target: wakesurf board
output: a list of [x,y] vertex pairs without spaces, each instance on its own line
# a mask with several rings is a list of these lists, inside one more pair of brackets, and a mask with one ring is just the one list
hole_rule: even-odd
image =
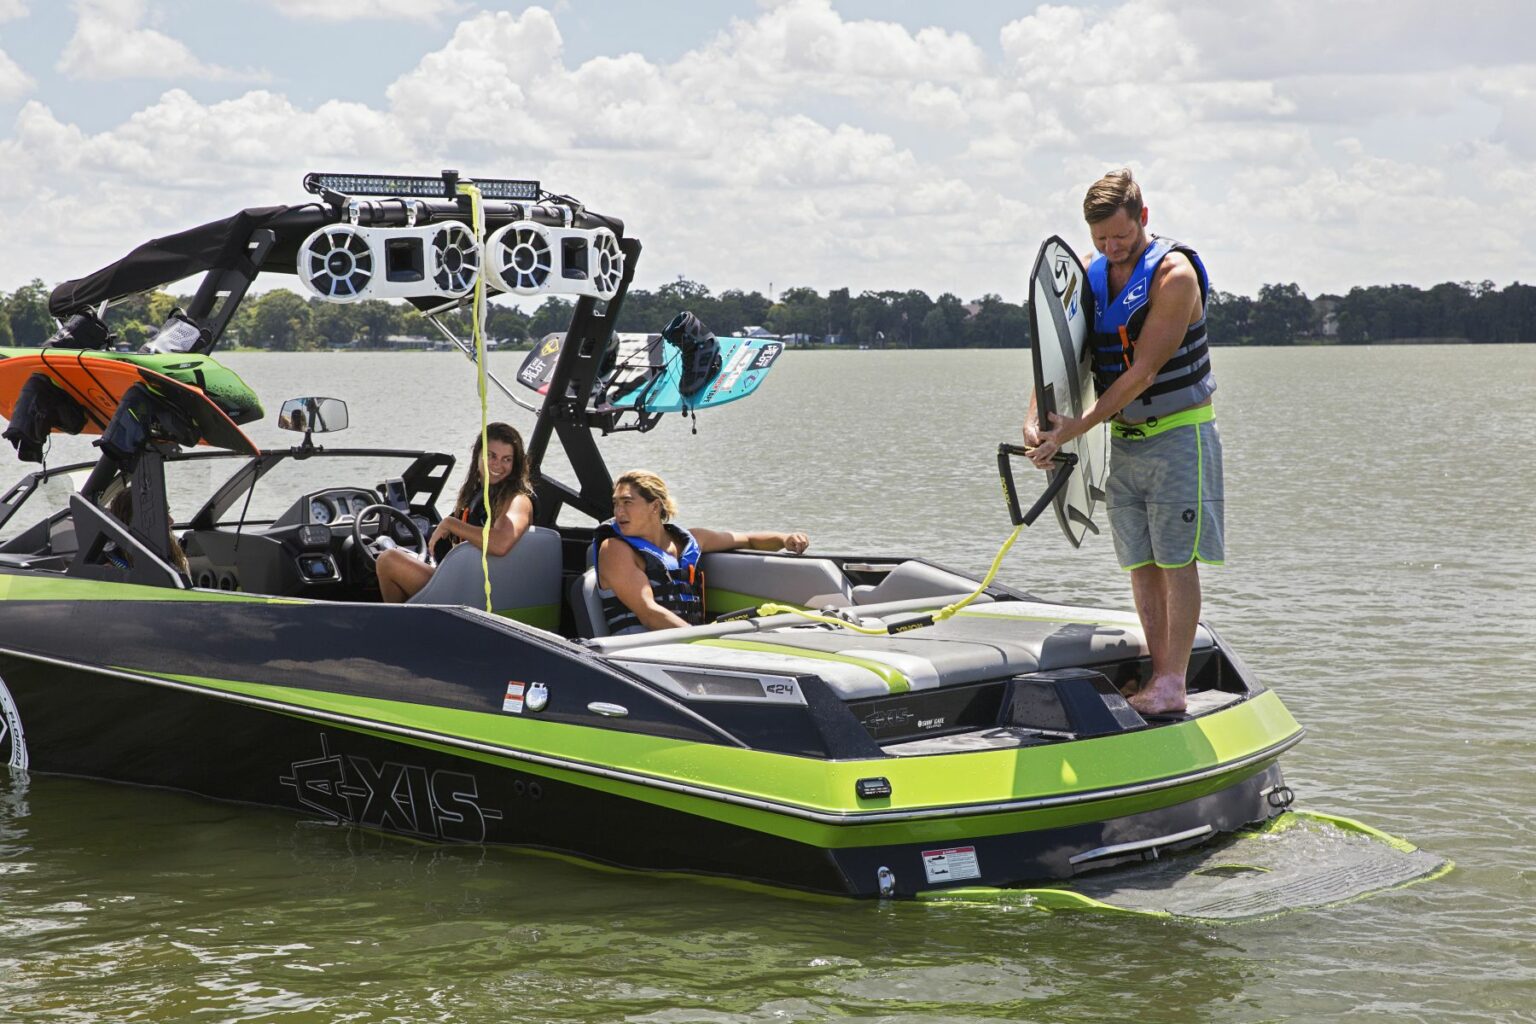
[[[224,408],[230,404],[245,423],[262,415],[261,407],[254,394],[235,374],[206,357],[181,354],[146,355],[130,358],[86,350],[60,349],[0,349],[0,416],[11,419],[19,393],[33,373],[44,373],[85,412],[84,434],[100,434],[110,422],[124,394],[135,384],[143,383],[195,423],[201,434],[199,443],[253,455],[259,451]],[[211,382],[216,372],[223,400],[193,382]]]
[[[1051,412],[1079,418],[1095,401],[1088,333],[1086,268],[1068,244],[1056,235],[1042,243],[1032,270],[1029,305],[1036,408],[1041,429],[1049,429]],[[1053,481],[1057,473],[1068,472],[1071,476],[1052,501],[1059,524],[1074,547],[1080,546],[1087,532],[1099,532],[1093,517],[1099,502],[1103,500],[1103,486],[1108,464],[1108,429],[1102,423],[1062,446],[1062,453],[1077,456],[1076,468],[1048,470],[1048,478]]]

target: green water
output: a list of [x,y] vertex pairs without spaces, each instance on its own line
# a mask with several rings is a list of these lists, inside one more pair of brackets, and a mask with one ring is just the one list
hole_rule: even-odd
[[[1205,613],[1310,730],[1284,764],[1302,805],[1357,816],[1458,862],[1449,877],[1350,905],[1231,927],[1001,907],[854,904],[803,900],[694,880],[615,873],[510,850],[448,849],[311,824],[272,811],[41,775],[0,785],[0,1021],[399,1022],[560,1021],[1536,1021],[1536,771],[1536,588],[1536,348],[1511,346],[1217,351],[1219,421],[1227,451],[1229,566],[1206,574]],[[992,469],[996,442],[1015,436],[1027,370],[1019,353],[788,353],[755,399],[699,418],[699,435],[670,420],[651,435],[604,442],[616,470],[642,464],[662,472],[681,499],[683,525],[805,528],[823,551],[919,550],[969,571],[983,570],[1008,530]],[[463,448],[477,425],[468,364],[448,353],[372,357],[244,355],[229,360],[275,409],[280,397],[313,392],[348,398],[355,427],[336,442]],[[1045,595],[1127,606],[1129,596],[1106,537],[1073,551],[1049,524],[1029,531],[1004,564],[1004,578]],[[292,439],[263,424],[250,431],[264,445]],[[510,381],[517,357],[492,364]],[[532,418],[514,410],[503,417],[526,429]]]

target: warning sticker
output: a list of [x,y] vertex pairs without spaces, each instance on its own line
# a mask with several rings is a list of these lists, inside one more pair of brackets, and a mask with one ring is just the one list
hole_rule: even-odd
[[504,712],[521,714],[524,709],[524,694],[526,683],[519,681],[508,681],[502,708]]
[[922,851],[921,855],[928,883],[937,884],[979,878],[981,874],[975,848],[971,846]]

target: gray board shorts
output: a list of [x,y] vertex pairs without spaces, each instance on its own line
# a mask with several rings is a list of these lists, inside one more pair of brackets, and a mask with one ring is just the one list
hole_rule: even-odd
[[1224,543],[1222,447],[1214,419],[1204,422],[1181,425],[1138,438],[1111,427],[1111,450],[1106,487],[1106,506],[1119,563],[1126,571],[1153,564],[1161,568],[1179,568],[1197,561],[1218,566],[1224,563]]

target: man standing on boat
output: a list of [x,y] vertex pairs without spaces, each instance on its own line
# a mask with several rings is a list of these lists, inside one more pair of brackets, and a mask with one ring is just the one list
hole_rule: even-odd
[[1105,500],[1119,563],[1131,573],[1134,600],[1152,660],[1152,679],[1128,701],[1141,714],[1177,713],[1186,709],[1186,671],[1201,608],[1198,563],[1223,564],[1222,452],[1210,397],[1216,386],[1206,339],[1207,273],[1197,253],[1186,245],[1146,233],[1148,212],[1129,169],[1108,173],[1089,188],[1082,207],[1098,256],[1088,264],[1087,277],[1093,300],[1090,335],[1097,399],[1081,418],[1051,414],[1051,429],[1041,431],[1032,399],[1023,432],[1033,463],[1047,469],[1062,445],[1107,419],[1112,437]]

